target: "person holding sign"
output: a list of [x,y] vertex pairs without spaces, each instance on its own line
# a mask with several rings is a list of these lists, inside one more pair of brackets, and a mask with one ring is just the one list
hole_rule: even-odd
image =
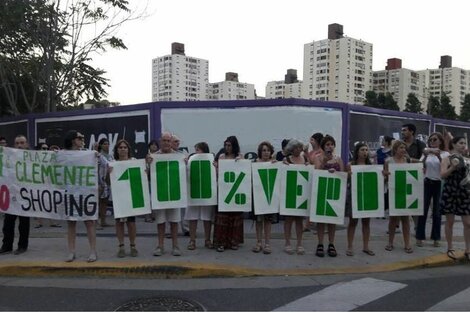
[[[205,242],[205,247],[209,249],[213,249],[213,245],[211,241],[211,232],[212,222],[214,218],[215,212],[215,206],[211,205],[190,205],[186,210],[184,219],[189,222],[189,229],[190,239],[189,243],[187,247],[188,250],[196,250],[196,235],[198,219],[203,221]],[[208,144],[205,142],[200,142],[195,145],[195,154],[203,154],[210,153]]]
[[[131,216],[129,217],[116,219],[115,223],[116,235],[118,239],[119,245],[119,249],[117,255],[120,259],[126,256],[124,245],[124,224],[128,225],[127,226],[130,245],[130,255],[133,257],[137,257],[138,253],[135,243],[136,235],[136,225],[135,216]],[[131,156],[131,148],[129,144],[126,140],[122,139],[116,143],[114,147],[113,156],[116,161],[124,161],[133,159]]]
[[[234,250],[238,250],[241,243],[243,243],[243,212],[217,212],[215,217],[214,228],[214,245],[216,248],[217,252],[223,252],[227,248]],[[240,151],[238,140],[235,136],[229,136],[224,142],[224,153],[220,154],[219,160],[226,159],[233,159],[237,160],[244,158]],[[217,161],[215,166],[218,166]]]
[[[394,250],[394,245],[395,229],[401,220],[402,225],[405,248],[405,253],[412,253],[413,251],[410,240],[410,221],[409,216],[390,216],[389,219],[388,231],[389,235],[389,242],[387,246],[386,244],[385,250],[390,251]],[[410,163],[411,161],[407,154],[407,146],[404,141],[396,140],[392,146],[392,156],[385,161],[384,168],[384,176],[387,181],[390,174],[388,169],[388,165],[394,163]]]
[[[15,231],[15,223],[18,216],[19,222],[18,227],[19,235],[18,248],[14,252],[15,256],[21,254],[27,251],[29,241],[30,223],[30,217],[24,216],[19,216],[11,214],[5,214],[4,217],[2,232],[3,230],[3,241],[2,246],[0,249],[0,254],[4,254],[9,253],[13,250],[13,246]],[[25,150],[29,148],[29,145],[27,139],[24,135],[17,135],[14,140],[14,148],[19,149],[23,149]]]
[[[164,249],[165,227],[167,221],[170,225],[171,236],[172,242],[172,256],[180,256],[181,252],[178,246],[178,239],[177,235],[178,229],[178,224],[181,220],[181,212],[180,208],[173,208],[171,209],[160,209],[155,211],[156,217],[158,237],[158,244],[153,253],[154,256],[162,256],[164,253]],[[160,150],[157,151],[156,154],[167,154],[178,153],[172,149],[171,142],[172,138],[172,134],[168,132],[163,132],[160,139]]]
[[[346,253],[347,256],[353,256],[354,254],[353,245],[354,235],[358,222],[358,218],[352,218],[352,209],[351,190],[351,186],[349,186],[348,191],[346,210],[346,215],[349,219],[347,231],[347,239],[348,245]],[[353,160],[347,165],[347,169],[349,177],[349,183],[352,175],[351,168],[352,165],[371,165],[369,154],[369,150],[367,144],[362,142],[360,142],[355,145],[353,155]],[[363,247],[363,252],[368,255],[373,256],[376,254],[373,251],[369,249],[370,229],[370,218],[361,218],[362,231]]]
[[[302,245],[303,233],[303,216],[297,216],[285,215],[284,230],[285,244],[284,251],[288,254],[292,255],[294,252],[291,246],[291,235],[293,221],[295,224],[297,243],[296,252],[300,255],[305,255],[305,250]],[[286,148],[288,155],[284,160],[283,163],[287,165],[292,164],[299,164],[307,166],[310,165],[307,154],[303,154],[304,145],[302,142],[296,139],[291,139],[287,145]]]
[[[265,214],[261,215],[255,215],[256,227],[256,237],[257,241],[256,245],[252,248],[252,252],[258,253],[262,251],[265,254],[270,254],[272,251],[270,245],[271,229],[271,225],[274,218],[274,214]],[[258,149],[258,157],[255,162],[277,162],[273,158],[274,150],[273,146],[268,141],[264,141],[259,144]],[[263,231],[264,229],[264,234],[265,242],[264,247],[262,243]]]
[[[79,132],[75,130],[71,130],[66,133],[64,140],[64,149],[69,150],[78,151],[84,148],[84,136]],[[95,220],[86,220],[84,221],[87,231],[87,235],[90,247],[90,253],[87,262],[94,262],[97,260],[96,245],[96,239]],[[75,257],[76,237],[76,225],[77,221],[72,221],[68,220],[67,223],[68,228],[67,232],[67,236],[68,248],[69,253],[65,261],[70,262],[74,261]]]
[[99,225],[102,229],[104,227],[113,226],[107,224],[106,219],[106,213],[108,205],[109,198],[111,193],[110,192],[109,179],[107,171],[108,171],[108,163],[114,161],[114,157],[109,150],[110,144],[108,139],[102,138],[98,143],[98,152],[100,153],[100,157],[98,163],[100,200],[99,201],[99,217],[100,221]]
[[[321,142],[321,147],[324,152],[324,154],[318,156],[315,160],[315,169],[320,169],[327,170],[331,173],[334,173],[336,171],[344,171],[344,164],[340,156],[334,154],[336,143],[334,138],[329,135],[325,135]],[[334,243],[335,240],[336,224],[317,223],[317,228],[318,244],[316,250],[316,255],[319,257],[324,257],[324,236],[325,224],[328,229],[328,235],[329,243],[328,247],[327,252],[330,257],[337,257],[337,252]]]
[[464,227],[465,257],[470,262],[470,191],[466,185],[461,184],[462,180],[466,178],[470,170],[470,165],[464,161],[463,155],[467,148],[467,143],[465,137],[457,136],[452,139],[450,146],[452,154],[441,161],[441,176],[444,180],[444,184],[440,204],[440,213],[446,216],[445,232],[447,243],[447,256],[452,259],[456,259],[455,252],[453,248],[453,226],[456,215],[460,216]]
[[449,152],[443,150],[445,149],[444,139],[441,133],[435,132],[430,135],[428,141],[429,148],[425,148],[421,159],[424,164],[425,173],[424,186],[424,215],[418,217],[418,222],[416,232],[416,245],[422,247],[426,237],[425,233],[426,221],[428,214],[430,204],[432,199],[433,206],[432,213],[432,224],[431,239],[434,240],[434,247],[439,247],[439,241],[441,238],[441,216],[439,211],[439,207],[442,183],[440,173],[441,161],[445,158],[449,156]]

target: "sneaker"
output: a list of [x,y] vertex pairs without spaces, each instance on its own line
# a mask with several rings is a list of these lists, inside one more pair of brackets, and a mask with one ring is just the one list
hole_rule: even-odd
[[181,253],[178,247],[173,247],[172,251],[172,255],[175,256],[181,256]]
[[124,258],[126,255],[124,245],[119,245],[119,249],[117,255],[118,258]]
[[19,255],[24,253],[28,250],[25,248],[17,248],[19,249],[15,250],[13,254],[15,255]]
[[153,253],[154,256],[162,256],[164,254],[164,250],[160,247],[156,247]]
[[136,257],[138,256],[138,252],[136,248],[135,249],[135,245],[131,245],[131,248],[130,253],[131,257]]

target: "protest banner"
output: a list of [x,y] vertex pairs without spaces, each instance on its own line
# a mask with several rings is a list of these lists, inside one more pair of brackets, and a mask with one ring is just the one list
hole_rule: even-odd
[[312,177],[312,186],[310,212],[310,220],[314,222],[323,223],[336,224],[340,225],[344,224],[345,207],[347,184],[347,173],[338,171],[331,173],[326,170],[314,170]]
[[351,183],[351,198],[352,218],[361,218],[384,217],[384,188],[383,167],[379,165],[354,165],[350,167],[352,172]]
[[219,190],[218,205],[218,210],[221,212],[250,212],[252,208],[251,206],[252,202],[251,165],[251,160],[222,160],[224,159],[218,161],[218,186]]
[[215,165],[213,165],[214,159],[213,154],[207,153],[195,154],[190,157],[188,161],[188,187],[189,191],[188,198],[188,205],[194,206],[201,205],[217,205],[217,186]]
[[255,215],[279,213],[280,199],[281,168],[282,164],[278,163],[264,162],[256,162],[252,164],[252,175],[253,191],[254,213]]
[[187,207],[187,189],[186,166],[184,159],[185,155],[178,153],[169,153],[167,154],[152,154],[153,161],[150,166],[151,190],[152,197],[151,198],[152,209],[154,210]]
[[388,186],[389,190],[389,204],[390,216],[418,216],[424,214],[423,200],[424,196],[423,165],[422,163],[417,163],[407,164],[389,164],[388,168],[390,173]]
[[309,216],[309,203],[310,199],[311,181],[312,172],[314,167],[296,164],[291,164],[284,166],[282,165],[280,191],[280,215],[299,216]]
[[98,198],[97,163],[95,151],[70,151],[64,150],[56,152],[48,151],[21,150],[17,149],[0,147],[0,211],[7,214],[63,220],[96,220],[98,216]]
[[113,201],[114,218],[121,218],[146,214],[151,213],[151,209],[148,180],[147,177],[145,159],[139,160],[118,161],[109,163],[110,168],[112,168],[110,175],[111,189]]

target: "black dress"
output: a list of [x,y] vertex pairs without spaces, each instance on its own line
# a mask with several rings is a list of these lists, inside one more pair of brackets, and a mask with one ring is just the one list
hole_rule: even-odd
[[463,178],[466,177],[467,170],[468,164],[463,167],[455,170],[444,182],[441,198],[440,205],[440,212],[442,215],[447,214],[452,214],[460,216],[463,215],[470,215],[470,191],[465,186],[461,186],[460,183]]

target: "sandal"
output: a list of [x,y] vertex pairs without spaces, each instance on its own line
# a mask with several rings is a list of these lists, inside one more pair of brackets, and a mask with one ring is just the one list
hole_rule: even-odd
[[187,247],[188,250],[195,250],[196,248],[195,242],[194,240],[190,240],[190,241]]
[[262,248],[262,246],[260,242],[258,242],[251,250],[253,251],[251,252],[257,253],[261,252]]
[[335,257],[337,256],[337,252],[334,245],[330,243],[328,246],[328,248],[327,252],[330,257]]
[[346,255],[349,256],[354,256],[354,253],[352,249],[348,249],[346,252]]
[[225,250],[224,246],[218,246],[216,250],[218,252],[224,252]]
[[266,254],[271,254],[272,251],[270,245],[268,244],[266,244],[263,249],[263,253]]
[[90,252],[89,258],[88,256],[87,262],[90,263],[97,261],[97,256],[96,252],[92,252],[91,254]]
[[413,253],[413,249],[410,247],[404,249],[406,253],[411,254],[409,253]]
[[375,256],[375,253],[371,250],[367,249],[362,250],[364,253],[370,256]]
[[284,251],[289,255],[295,254],[294,253],[294,252],[291,246],[290,245],[286,245],[288,246],[285,246]]
[[390,244],[386,246],[385,245],[385,250],[390,251],[392,251],[394,248],[394,246]]
[[211,241],[212,240],[206,240],[205,243],[205,247],[208,249],[213,249],[214,247]]
[[320,257],[324,257],[325,255],[324,251],[324,247],[323,244],[319,244],[317,245],[316,254],[315,252],[316,256]]
[[305,250],[302,246],[298,246],[297,249],[297,251],[296,251],[298,255],[303,255],[305,254]]
[[455,255],[455,251],[454,249],[450,249],[448,250],[447,251],[447,256],[452,259],[455,260],[457,259]]

